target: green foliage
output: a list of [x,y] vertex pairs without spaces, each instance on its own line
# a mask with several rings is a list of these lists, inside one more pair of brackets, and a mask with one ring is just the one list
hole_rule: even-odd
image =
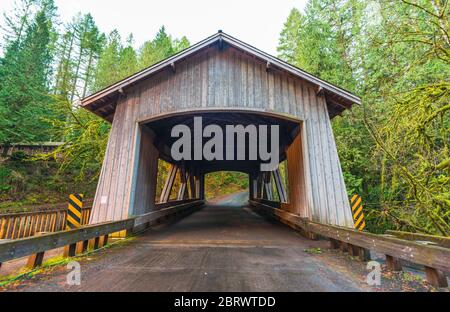
[[[55,97],[55,103],[54,107],[60,115],[67,116],[64,120],[53,119],[52,128],[58,137],[63,138],[64,143],[49,155],[41,155],[42,160],[52,158],[59,162],[61,172],[77,171],[78,175],[74,178],[78,181],[87,179],[91,181],[98,178],[107,144],[110,124],[82,108],[73,107],[70,101],[63,97]],[[114,30],[109,35],[96,64],[96,70],[92,84],[87,87],[88,90],[100,90],[133,74],[141,69],[138,60],[144,57],[138,54],[132,46],[133,40],[131,34],[124,44],[118,31]],[[163,27],[152,42],[154,46],[154,61],[156,62],[171,55],[177,49],[190,43],[185,39],[173,41],[166,35]]]
[[173,40],[170,35],[167,34],[164,26],[162,26],[156,35],[154,39],[146,42],[144,44],[140,49],[139,64],[140,69],[142,69],[152,65],[176,53],[189,47],[190,44],[186,37],[179,39]]
[[[0,144],[29,142],[62,141],[62,145],[49,155],[39,155],[32,159],[12,157],[0,167],[0,193],[5,206],[8,202],[15,201],[25,204],[51,201],[56,198],[65,199],[67,192],[77,191],[92,195],[91,186],[95,184],[99,174],[109,134],[110,124],[77,106],[77,101],[88,94],[108,86],[189,46],[189,42],[184,36],[180,39],[172,39],[162,27],[154,39],[149,41],[138,51],[134,50],[132,34],[124,44],[119,33],[115,29],[107,37],[99,30],[90,14],[83,15],[79,14],[69,23],[65,25],[62,33],[58,34],[54,28],[56,11],[53,0],[21,0],[21,4],[10,16],[4,15],[7,27],[4,48],[4,57],[0,58]],[[82,180],[87,187],[82,187]],[[53,75],[51,68],[56,69]]]
[[293,9],[280,36],[279,52],[281,57],[322,78],[359,94],[363,98],[364,108],[355,108],[332,121],[342,167],[349,194],[358,193],[363,196],[370,230],[393,228],[446,235],[450,235],[448,148],[449,118],[448,110],[449,36],[449,7],[447,1],[384,1],[380,2],[364,0],[310,0],[303,14]]
[[54,85],[54,93],[72,102],[75,100],[85,97],[90,90],[91,92],[95,68],[106,39],[104,34],[100,32],[90,14],[84,15],[77,15],[72,22],[66,25],[64,34],[60,38],[56,49],[57,61],[57,70]]
[[45,159],[43,160],[53,159],[59,163],[61,172],[75,171],[79,174],[74,178],[79,181],[88,180],[92,181],[98,177],[106,148],[110,126],[108,123],[84,109],[79,108],[73,109],[68,102],[64,101],[62,103],[58,103],[57,108],[61,110],[61,114],[68,115],[67,120],[62,121],[58,120],[53,120],[53,129],[59,136],[64,138],[63,144],[49,154],[38,156],[38,159]]
[[97,67],[96,76],[95,74],[94,90],[97,91],[106,87],[132,74],[138,70],[137,63],[136,54],[134,50],[131,46],[132,42],[128,41],[126,46],[122,43],[121,36],[116,29],[109,34],[106,45],[100,57]]
[[9,178],[11,174],[11,170],[8,168],[4,166],[0,166],[0,193],[2,193],[11,190],[12,187],[11,186],[9,182],[10,182],[8,178]]
[[67,194],[74,192],[85,193],[87,198],[93,197],[96,185],[96,181],[91,181],[88,179],[84,181],[77,181],[72,178],[78,174],[77,170],[61,172],[57,163],[51,161],[21,160],[10,158],[0,164],[0,213],[5,210],[10,212],[22,210],[24,208],[34,205],[41,206],[47,204],[59,203],[67,201]]
[[[309,0],[304,12],[292,9],[281,33],[278,51],[281,58],[341,87],[348,89],[362,96],[364,107],[355,107],[332,122],[348,192],[362,194],[370,231],[381,231],[389,228],[450,235],[449,81],[450,65],[449,6],[447,1],[433,1]],[[77,101],[88,94],[106,87],[140,70],[187,48],[190,44],[187,38],[173,39],[163,26],[154,37],[135,50],[131,34],[124,43],[116,30],[105,36],[97,27],[92,16],[78,14],[59,34],[55,29],[56,9],[52,0],[22,0],[15,10],[5,17],[6,31],[3,44],[4,56],[0,58],[0,144],[26,142],[63,141],[63,145],[50,155],[43,155],[31,160],[18,153],[0,165],[0,195],[3,201],[42,202],[55,200],[74,190],[91,194],[100,170],[110,127],[106,122],[78,107]],[[248,188],[248,176],[236,173],[216,173],[207,176],[207,197]],[[162,164],[158,184],[167,172],[168,166]],[[84,185],[79,181],[90,181]]]
[[[44,121],[44,117],[59,118],[50,108],[48,104],[52,100],[48,97],[49,81],[51,72],[53,33],[53,20],[55,12],[53,1],[36,1],[37,11],[31,19],[28,15],[30,9],[24,9],[25,16],[18,19],[18,25],[10,25],[15,31],[15,36],[6,37],[5,55],[0,61],[0,144],[10,143],[46,141],[52,138],[49,124]],[[34,2],[24,1],[24,6],[32,6]]]
[[206,175],[205,180],[205,195],[207,199],[212,199],[221,196],[247,190],[249,181],[248,179],[248,175],[242,173],[236,172],[217,172],[210,174]]

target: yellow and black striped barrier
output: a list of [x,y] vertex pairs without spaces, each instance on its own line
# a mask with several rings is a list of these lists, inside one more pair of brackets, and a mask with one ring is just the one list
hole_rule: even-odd
[[362,197],[358,195],[354,195],[351,200],[351,202],[353,217],[355,224],[355,229],[360,230],[358,231],[363,231],[366,225],[365,221],[365,217],[363,212]]
[[79,228],[81,227],[82,219],[83,196],[83,195],[84,194],[72,194],[69,196],[69,200],[66,224],[66,229],[69,230]]

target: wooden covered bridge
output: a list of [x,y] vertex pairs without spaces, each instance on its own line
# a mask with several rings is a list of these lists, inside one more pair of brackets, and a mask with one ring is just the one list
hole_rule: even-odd
[[[250,179],[250,199],[273,200],[272,183],[276,185],[281,209],[322,223],[353,227],[351,212],[331,126],[330,119],[361,102],[358,97],[261,51],[224,33],[220,32],[176,55],[86,98],[82,102],[83,107],[113,123],[92,212],[91,223],[117,220],[154,211],[158,201],[155,196],[158,165],[158,158],[173,164],[160,200],[165,203],[170,197],[174,178],[178,171],[182,181],[177,200],[194,199],[203,199],[204,174],[216,171],[240,171],[248,174]],[[194,131],[194,117],[203,117],[203,127],[209,124],[228,125],[278,125],[280,134],[279,147],[279,161],[287,161],[288,182],[284,184],[277,168],[272,172],[260,172],[261,159],[250,161],[205,160],[175,161],[170,153],[174,139],[170,136],[173,126],[184,123]]]
[[[60,220],[60,227],[47,227],[59,220],[54,214],[0,217],[0,263],[31,255],[27,264],[33,268],[42,264],[45,252],[65,246],[68,257],[84,252],[90,246],[97,249],[108,242],[108,238],[138,233],[152,227],[127,247],[120,248],[91,263],[83,264],[83,282],[78,290],[223,291],[257,290],[311,291],[372,290],[365,284],[366,264],[360,264],[360,278],[331,253],[320,258],[306,253],[309,247],[322,248],[328,239],[333,249],[339,249],[364,261],[370,260],[370,250],[385,255],[388,270],[402,270],[402,260],[424,266],[428,281],[436,287],[448,285],[444,272],[450,272],[450,244],[449,239],[395,231],[387,235],[377,235],[355,230],[351,211],[330,120],[361,101],[358,97],[261,51],[224,33],[219,32],[182,52],[82,100],[83,107],[113,124],[92,209],[84,211],[83,216],[91,224],[64,231],[65,222]],[[205,175],[219,171],[237,171],[249,175],[249,203],[235,204],[233,198],[219,204],[205,202]],[[33,286],[29,289],[64,290],[65,273]],[[186,139],[192,147],[177,150],[190,157],[180,158],[172,152],[180,137],[178,127],[192,134]],[[215,133],[214,158],[202,153]],[[160,159],[170,164],[170,170],[164,175],[158,173]],[[290,227],[267,221],[262,216],[281,221]],[[158,176],[164,180],[163,190],[157,189]],[[228,127],[241,130],[228,135]],[[264,144],[265,154],[259,148]],[[327,240],[310,240],[319,237]]]

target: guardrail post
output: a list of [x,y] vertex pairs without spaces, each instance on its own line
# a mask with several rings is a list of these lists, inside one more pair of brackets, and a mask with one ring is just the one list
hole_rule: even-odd
[[[28,261],[26,267],[33,269],[42,265],[44,257],[45,252],[41,252],[39,253],[33,254],[29,256]],[[40,232],[42,233],[37,233],[36,236],[40,236],[46,234],[45,232]]]
[[33,254],[28,258],[27,267],[33,269],[42,265],[44,257],[45,252],[39,252],[41,253]]
[[356,256],[357,252],[356,250],[356,246],[349,244],[348,245],[348,252],[350,256]]
[[65,247],[64,250],[64,257],[72,257],[76,256],[77,243],[73,243],[75,244],[70,244],[70,245]]
[[359,258],[360,260],[364,262],[369,261],[371,260],[370,251],[371,250],[366,249],[361,247],[355,246],[357,249],[357,254],[356,254]]
[[349,245],[348,244],[344,242],[340,242],[339,248],[341,252],[345,253],[346,251],[347,253],[349,249]]
[[105,235],[103,238],[103,246],[106,246],[108,243],[109,235]]
[[448,287],[447,277],[446,276],[442,271],[429,267],[425,266],[426,279],[431,285],[437,288],[444,287]]
[[81,254],[87,251],[88,247],[88,245],[89,241],[87,239],[86,241],[78,242],[77,245],[76,250],[76,254]]
[[89,248],[93,250],[96,250],[102,247],[102,244],[104,240],[103,238],[99,236],[89,240]]
[[340,243],[339,241],[334,239],[330,239],[330,248],[333,249],[339,249],[340,247]]
[[357,246],[349,244],[348,243],[348,247],[349,255],[350,255],[354,257],[358,257],[361,261],[365,262],[370,260],[370,251],[364,248]]
[[315,233],[311,232],[307,231],[309,232],[306,232],[307,238],[311,240],[318,240],[318,237]]
[[388,255],[386,255],[386,262],[387,266],[390,271],[402,271],[402,265],[401,260],[392,256]]

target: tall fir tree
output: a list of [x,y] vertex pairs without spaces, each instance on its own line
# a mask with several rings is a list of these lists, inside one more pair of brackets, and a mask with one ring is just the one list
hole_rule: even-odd
[[58,118],[50,105],[51,99],[48,95],[51,74],[52,51],[54,35],[53,23],[56,9],[52,0],[40,1],[38,11],[32,19],[21,37],[11,42],[5,49],[5,56],[1,59],[0,68],[0,107],[2,107],[2,122],[0,134],[0,142],[4,143],[25,142],[40,142],[52,139],[49,119]]
[[366,207],[373,208],[369,214],[369,230],[381,231],[385,228],[392,228],[449,235],[450,194],[448,190],[449,180],[449,156],[448,141],[449,109],[448,101],[449,43],[448,3],[437,1],[399,2],[360,0],[309,0],[303,14],[291,13],[280,37],[279,53],[281,57],[324,79],[355,92],[362,97],[364,107],[355,107],[342,118],[334,118],[333,126],[346,182],[349,193],[359,192],[366,200]]

